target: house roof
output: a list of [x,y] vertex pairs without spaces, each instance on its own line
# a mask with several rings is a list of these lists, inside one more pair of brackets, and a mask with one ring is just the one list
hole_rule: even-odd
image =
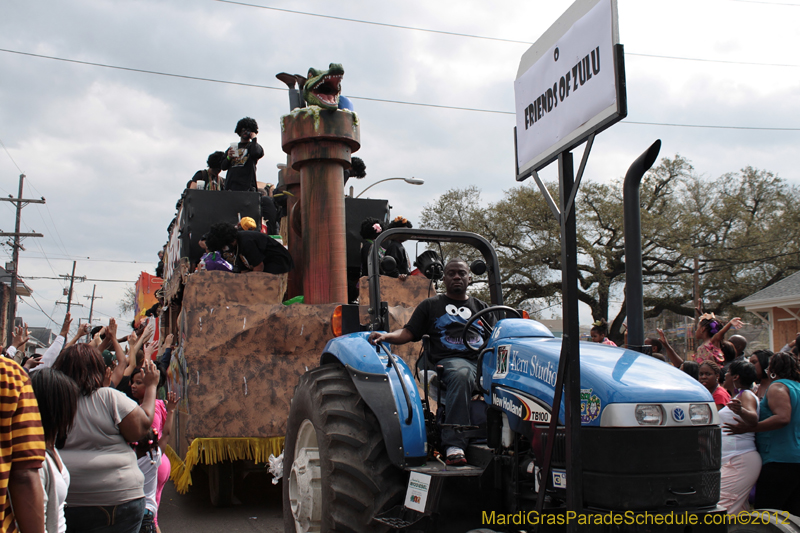
[[800,305],[800,272],[797,272],[735,303],[737,305],[744,307],[749,310],[785,305]]
[[[18,282],[16,290],[18,296],[31,296],[32,290],[24,282],[18,275],[17,280]],[[10,286],[12,280],[11,273],[4,268],[0,267],[0,283]]]
[[29,332],[31,337],[39,342],[41,346],[46,347],[50,346],[54,340],[55,336],[51,329],[43,327],[30,327]]

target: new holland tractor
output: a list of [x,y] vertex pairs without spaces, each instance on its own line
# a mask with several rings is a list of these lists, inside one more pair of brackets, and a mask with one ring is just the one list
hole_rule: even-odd
[[[561,343],[546,327],[504,306],[496,253],[487,240],[473,233],[396,229],[384,232],[375,240],[370,261],[368,325],[362,326],[354,309],[343,308],[344,333],[330,340],[321,355],[319,366],[303,374],[292,399],[284,451],[284,512],[286,532],[335,531],[445,531],[455,523],[475,525],[452,530],[531,530],[537,523],[565,528],[566,454],[563,401],[553,433],[550,426]],[[580,408],[583,467],[583,511],[601,522],[598,530],[653,530],[636,522],[638,516],[672,516],[675,530],[688,531],[680,516],[726,516],[719,507],[721,434],[717,411],[710,393],[697,381],[669,364],[635,351],[584,342],[580,346]],[[498,321],[475,356],[478,367],[472,425],[453,429],[468,432],[473,438],[467,452],[468,466],[447,466],[434,455],[442,420],[433,413],[434,399],[428,393],[437,376],[392,354],[392,346],[369,344],[369,331],[388,331],[390,306],[381,301],[378,248],[389,239],[430,243],[459,243],[477,248],[483,259],[492,306],[471,317],[463,332],[476,320],[493,313]],[[417,259],[417,266],[435,279],[436,262],[428,251]],[[546,444],[553,438],[550,464],[544,469]],[[704,526],[702,521],[691,530],[725,530],[726,526]],[[469,505],[459,488],[468,487]]]

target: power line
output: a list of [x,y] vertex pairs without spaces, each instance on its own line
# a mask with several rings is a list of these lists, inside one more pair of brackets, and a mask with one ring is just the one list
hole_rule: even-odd
[[[31,294],[30,298],[32,299],[38,308],[49,320],[55,324],[57,324],[57,323],[48,313],[43,310],[41,306],[32,294]],[[25,303],[32,308],[34,307],[27,302],[28,301],[23,299],[22,302]]]
[[[182,78],[200,81],[237,85],[286,91],[289,89],[251,84],[172,74],[140,69],[136,69],[68,59],[3,49],[0,52],[5,52],[61,61],[136,72]],[[494,110],[412,102],[396,100],[382,99],[348,95],[351,99],[425,107],[466,111],[505,115],[516,115],[513,111]],[[800,128],[784,128],[710,125],[675,124],[627,121],[621,121],[628,124],[700,128],[776,131],[800,131]],[[135,261],[119,261],[129,263],[138,263]]]
[[784,6],[791,7],[800,7],[800,4],[796,4],[784,3],[764,1],[754,0],[731,0],[733,1],[745,3],[763,4],[774,5]]
[[[124,283],[136,283],[136,280],[122,280],[102,279],[82,278],[81,281],[105,282]],[[63,276],[59,277],[33,276],[25,276],[24,279],[27,280],[62,280],[65,278]]]
[[12,157],[10,153],[3,142],[0,139],[0,144],[3,148],[6,153],[11,160],[14,165],[18,170],[20,173],[24,173],[17,164],[13,157]]
[[657,123],[651,122],[644,122],[623,120],[619,123],[628,124],[662,126],[675,127],[698,128],[726,129],[739,130],[779,131],[800,131],[800,128],[761,127],[739,126],[702,125],[692,124]]
[[480,39],[487,40],[529,45],[534,43],[524,41],[460,33],[407,26],[385,23],[320,14],[272,7],[228,0],[214,0],[218,2],[256,8],[302,15],[364,24],[371,25],[439,34]]
[[[93,259],[89,257],[73,256],[66,255],[62,257],[50,255],[53,260],[68,260],[70,261],[75,260],[95,262],[125,263],[134,264],[152,264],[156,262],[152,261],[121,260],[97,259]],[[48,259],[45,257],[40,257],[32,255],[26,255],[26,259]]]
[[[275,87],[271,86],[238,82],[160,72],[143,69],[139,69],[70,59],[5,49],[0,49],[0,52],[4,52],[77,64],[135,72],[170,77],[224,84],[283,91],[288,91],[288,88]],[[436,108],[468,111],[501,114],[515,114],[511,112],[462,107],[384,99],[347,95],[351,99],[408,105]]]
[[288,88],[275,87],[271,86],[228,81],[209,78],[198,77],[133,68],[105,64],[37,54],[5,49],[0,49],[0,52],[4,52],[65,62],[113,69],[134,72],[150,74],[170,77],[233,85],[284,91],[288,91]]
[[742,65],[760,66],[781,67],[791,67],[795,68],[800,67],[800,65],[794,64],[763,63],[759,62],[753,62],[735,61],[697,58],[693,58],[674,56],[669,56],[649,54],[624,52],[626,56],[635,56],[652,58],[678,60],[688,61],[716,63]]
[[[293,14],[371,25],[452,36],[478,39],[517,44],[532,45],[534,42],[478,35],[454,32],[386,23],[321,14],[260,5],[230,0],[213,0],[222,3],[288,13]],[[729,64],[787,67],[800,67],[800,65],[792,64],[778,64],[732,61],[657,55],[625,52],[629,56],[634,56],[689,61],[711,62]],[[798,7],[794,4],[776,4],[782,5]],[[771,2],[753,2],[757,3],[773,3]],[[753,0],[736,0],[740,1],[755,1]]]
[[[65,255],[68,255],[68,251],[58,231],[57,226],[55,222],[49,209],[48,204],[44,204],[47,213],[50,220],[52,224],[52,228],[56,235],[63,251]],[[42,197],[44,196],[33,184],[30,180],[27,181],[33,190]],[[38,213],[47,228],[48,225],[44,218],[41,214],[41,212],[37,210]]]

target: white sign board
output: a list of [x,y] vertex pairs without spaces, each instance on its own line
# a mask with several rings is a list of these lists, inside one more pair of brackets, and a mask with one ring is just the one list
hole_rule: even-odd
[[424,514],[432,476],[412,471],[410,475],[405,501],[405,507]]
[[577,146],[592,133],[604,129],[625,116],[624,66],[618,64],[615,46],[618,42],[616,0],[577,0],[522,57],[515,86],[516,132],[518,179],[522,179],[539,170],[555,159],[559,153]]

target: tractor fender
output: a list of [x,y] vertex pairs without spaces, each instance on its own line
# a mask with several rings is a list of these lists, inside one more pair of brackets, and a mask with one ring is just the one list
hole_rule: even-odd
[[413,373],[403,359],[394,355],[397,370],[390,362],[386,353],[382,349],[379,354],[375,346],[368,342],[369,332],[358,332],[330,339],[320,360],[321,364],[338,362],[344,366],[362,398],[378,419],[391,462],[401,468],[423,464],[427,457],[427,442],[423,407]]

